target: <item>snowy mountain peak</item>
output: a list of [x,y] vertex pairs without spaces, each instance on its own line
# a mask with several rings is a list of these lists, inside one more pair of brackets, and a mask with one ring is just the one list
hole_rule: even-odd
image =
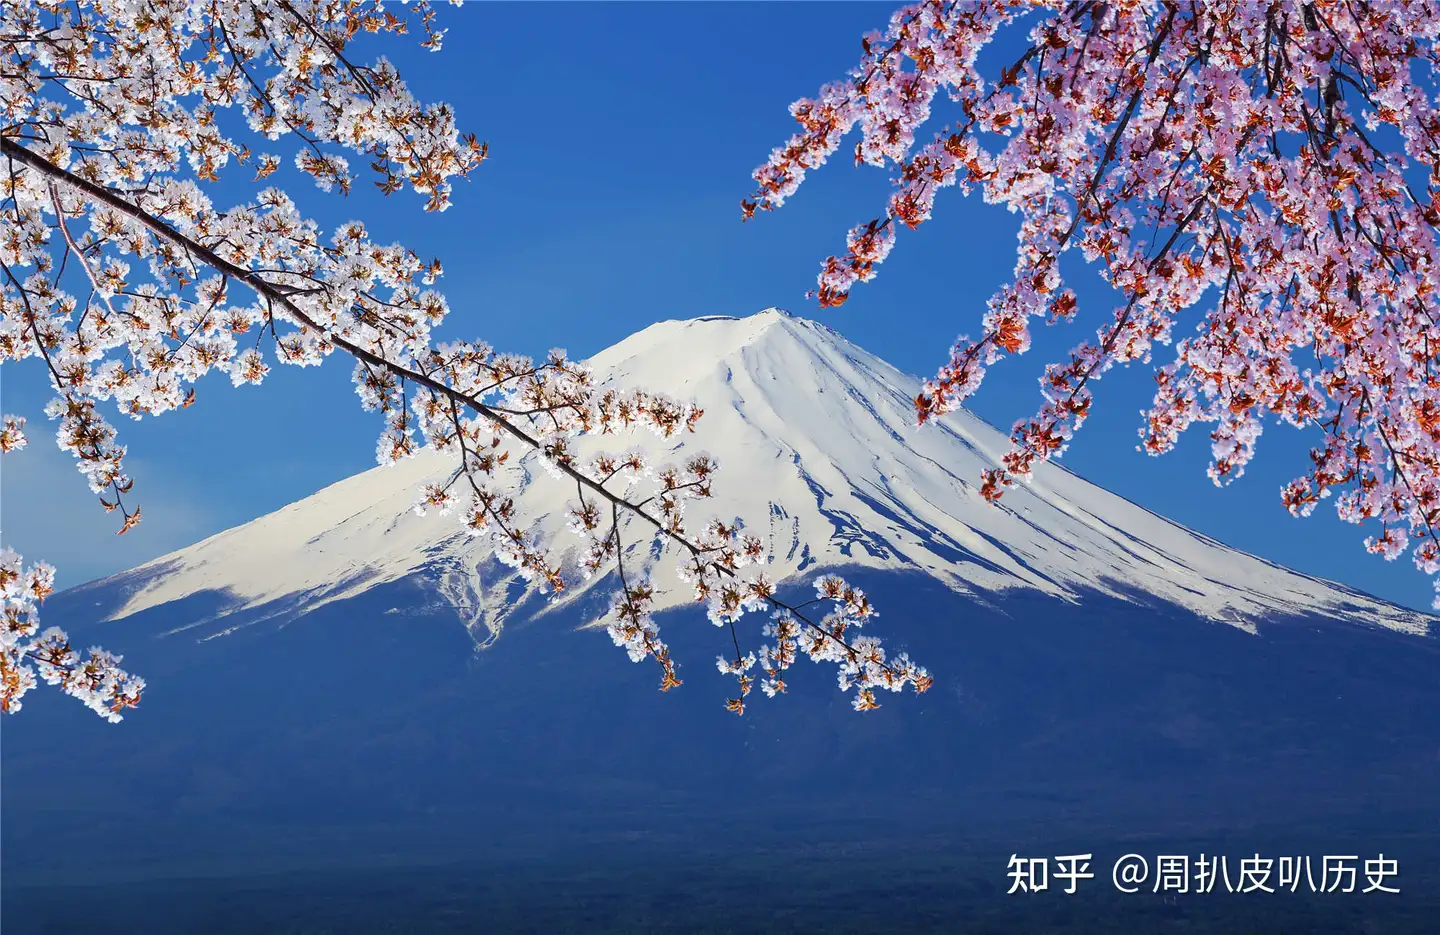
[[[1091,592],[1174,603],[1212,619],[1251,629],[1263,618],[1289,614],[1321,614],[1418,633],[1426,632],[1429,618],[1338,585],[1292,572],[1169,522],[1054,465],[1042,465],[1032,482],[991,506],[978,493],[979,476],[1007,450],[1006,436],[963,409],[922,430],[914,425],[912,402],[919,382],[823,326],[774,307],[744,318],[716,316],[658,322],[594,356],[589,362],[601,380],[694,398],[706,413],[697,430],[658,454],[676,457],[686,449],[717,454],[722,466],[710,512],[742,518],[768,538],[776,578],[831,565],[921,571],[956,591],[994,602],[1013,589],[1032,589],[1071,601]],[[519,593],[508,569],[487,558],[451,517],[417,517],[410,511],[419,484],[448,474],[450,459],[427,450],[398,466],[368,470],[266,516],[126,573],[131,597],[112,619],[206,590],[228,591],[231,610],[273,603],[289,612],[361,593],[377,585],[421,573],[481,636],[494,638]],[[564,532],[566,503],[574,491],[522,463],[528,488],[519,501],[536,530],[567,549],[576,540]],[[683,585],[667,592],[673,605],[689,600]],[[673,585],[668,562],[656,569],[662,586]],[[567,604],[587,592],[579,586],[566,592]],[[602,438],[604,448],[625,444]]]

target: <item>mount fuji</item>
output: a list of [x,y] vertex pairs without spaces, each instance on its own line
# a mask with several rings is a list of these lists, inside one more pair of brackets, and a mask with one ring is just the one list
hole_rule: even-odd
[[[777,577],[787,578],[815,566],[849,565],[869,570],[916,570],[960,595],[999,601],[1018,589],[1073,601],[1082,593],[1145,595],[1248,630],[1274,613],[1318,613],[1413,633],[1426,633],[1428,618],[1328,582],[1300,575],[1178,526],[1050,464],[1040,467],[1033,482],[994,506],[981,499],[976,482],[982,470],[995,465],[1009,444],[1005,436],[964,409],[926,430],[914,427],[912,402],[919,383],[820,324],[772,308],[750,317],[658,322],[587,361],[608,383],[657,388],[698,400],[707,411],[695,433],[672,444],[666,456],[702,449],[722,457],[716,512],[762,523]],[[454,467],[450,458],[427,449],[410,461],[361,473],[268,515],[141,566],[98,588],[120,584],[124,602],[105,608],[111,621],[207,591],[226,594],[217,613],[192,625],[194,636],[229,632],[235,613],[264,606],[282,614],[302,613],[416,575],[434,576],[437,599],[450,604],[485,641],[499,635],[504,619],[521,608],[519,575],[504,574],[454,522],[414,516],[410,508],[422,483],[443,481]],[[523,516],[548,541],[563,543],[570,485],[552,482],[530,457],[520,466]],[[667,588],[670,608],[688,602],[688,588]],[[585,587],[567,593],[562,606],[585,596]]]
[[[798,594],[817,573],[836,569],[867,590],[881,610],[874,632],[937,676],[931,693],[883,697],[880,711],[855,715],[825,670],[800,662],[789,694],[728,715],[713,659],[726,648],[643,536],[630,534],[635,560],[656,563],[663,631],[686,684],[662,696],[652,667],[635,667],[590,622],[615,582],[581,582],[565,556],[571,588],[553,602],[532,592],[451,518],[414,515],[417,489],[454,466],[434,451],[345,479],[287,507],[120,574],[54,596],[44,618],[116,651],[151,684],[143,705],[117,727],[40,690],[5,727],[3,843],[37,878],[116,861],[157,874],[187,869],[353,860],[608,838],[745,840],[801,834],[850,840],[1033,834],[1036,829],[1195,829],[1423,813],[1440,759],[1440,657],[1430,617],[1224,546],[1048,463],[997,506],[982,500],[977,478],[1005,452],[1008,438],[964,409],[916,430],[911,407],[919,382],[819,324],[772,309],[747,317],[658,322],[587,361],[602,380],[694,398],[706,411],[694,434],[648,447],[658,458],[704,449],[720,459],[714,499],[697,505],[767,538],[774,577]],[[525,457],[516,464],[523,521],[558,544],[576,540],[562,529],[572,490]]]

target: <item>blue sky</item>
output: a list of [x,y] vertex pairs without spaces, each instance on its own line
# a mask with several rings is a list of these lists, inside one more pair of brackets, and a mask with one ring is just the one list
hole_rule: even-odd
[[[587,356],[656,321],[713,314],[744,315],[775,304],[824,322],[905,371],[932,375],[958,333],[976,333],[986,300],[1013,267],[1015,217],[953,189],[942,193],[934,222],[903,237],[877,278],[838,309],[820,310],[804,297],[823,257],[842,248],[845,230],[882,209],[887,173],[840,158],[813,176],[785,209],[742,225],[737,202],[751,191],[750,171],[792,131],[787,105],[853,66],[865,30],[882,27],[894,6],[886,3],[668,3],[636,4],[504,3],[442,9],[449,32],[443,52],[428,55],[402,40],[383,45],[421,99],[453,102],[464,126],[490,142],[491,156],[443,215],[426,215],[415,197],[380,198],[364,181],[350,197],[329,196],[281,173],[303,208],[328,226],[359,217],[378,239],[400,241],[446,265],[442,285],[454,310],[443,336],[485,339],[501,349],[538,355],[554,345]],[[318,371],[277,368],[265,385],[234,390],[222,376],[201,381],[196,406],[160,419],[119,423],[146,520],[122,538],[53,441],[41,411],[47,396],[38,367],[9,365],[0,376],[0,409],[29,417],[32,445],[0,466],[4,543],[59,565],[62,588],[123,569],[287,504],[372,464],[379,421],[359,409],[345,361],[336,358]],[[1361,529],[1340,523],[1326,505],[1307,521],[1292,519],[1279,504],[1279,486],[1304,470],[1311,439],[1288,426],[1269,425],[1246,477],[1221,491],[1204,476],[1209,444],[1202,427],[1169,456],[1155,460],[1135,451],[1140,410],[1150,400],[1150,372],[1139,366],[1096,383],[1097,406],[1062,463],[1135,502],[1246,551],[1416,607],[1429,607],[1431,584],[1405,560],[1388,563],[1363,553]],[[1077,324],[1038,329],[1032,353],[996,366],[970,408],[1005,429],[1039,405],[1038,374],[1110,313],[1111,303],[1092,270],[1072,273],[1082,304]],[[243,199],[243,189],[216,187],[218,202]]]

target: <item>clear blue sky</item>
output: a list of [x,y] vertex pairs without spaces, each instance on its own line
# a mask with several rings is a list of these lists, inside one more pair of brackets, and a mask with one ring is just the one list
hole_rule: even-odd
[[[888,188],[886,173],[841,158],[812,177],[786,209],[742,225],[737,202],[751,190],[750,171],[792,131],[787,105],[853,65],[865,30],[882,27],[893,7],[886,3],[675,3],[630,4],[504,3],[441,9],[449,34],[440,54],[425,54],[404,41],[384,45],[420,98],[453,102],[464,126],[490,142],[492,155],[444,215],[425,215],[415,197],[327,196],[281,173],[303,208],[329,225],[360,217],[379,239],[400,241],[445,263],[443,286],[455,311],[444,335],[485,339],[502,349],[537,354],[557,345],[584,357],[657,320],[713,314],[744,315],[775,304],[824,322],[905,371],[932,374],[958,333],[976,333],[984,304],[1013,266],[1015,220],[1003,210],[947,189],[931,225],[902,239],[878,277],[838,310],[818,310],[804,297],[824,256],[842,247],[845,230],[879,211]],[[32,446],[2,465],[4,543],[59,565],[61,587],[117,571],[270,511],[372,464],[378,421],[360,410],[343,359],[316,371],[278,367],[264,387],[235,390],[219,375],[200,383],[197,406],[154,420],[119,423],[146,520],[122,538],[55,445],[41,411],[47,394],[36,366],[6,366],[0,408],[30,417]],[[1204,476],[1209,443],[1202,428],[1164,459],[1135,452],[1140,413],[1152,386],[1148,370],[1108,374],[1098,386],[1095,412],[1064,459],[1066,466],[1161,514],[1249,552],[1416,607],[1429,607],[1431,584],[1405,560],[1388,563],[1363,553],[1361,529],[1340,523],[1326,506],[1305,522],[1290,518],[1278,501],[1279,486],[1304,470],[1310,439],[1287,427],[1270,425],[1246,477],[1222,491]],[[1036,376],[1110,312],[1111,302],[1087,269],[1080,273],[1081,323],[1039,331],[1033,352],[997,366],[970,407],[1004,429],[1039,403]]]

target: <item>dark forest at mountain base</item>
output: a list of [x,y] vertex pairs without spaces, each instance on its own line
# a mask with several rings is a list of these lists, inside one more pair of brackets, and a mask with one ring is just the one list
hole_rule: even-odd
[[1431,935],[1440,912],[1440,837],[1400,840],[1377,833],[1375,847],[1398,859],[1400,894],[1358,892],[1366,884],[1362,873],[1354,893],[1310,893],[1302,879],[1299,892],[1155,894],[1147,887],[1132,895],[1118,892],[1109,878],[1115,857],[1128,852],[1229,855],[1233,868],[1241,855],[1288,852],[1319,857],[1337,844],[1322,837],[1098,842],[1094,845],[1096,877],[1068,896],[1055,879],[1046,893],[1010,895],[1004,849],[990,844],[968,852],[897,851],[895,842],[686,855],[628,842],[587,848],[566,858],[190,880],[12,890],[5,895],[3,919],[6,935],[64,935],[90,930],[103,918],[111,935],[380,935],[482,932],[491,935],[558,933],[702,935],[729,933],[946,933],[950,935],[1111,935],[1118,932],[1193,935],[1304,933],[1308,935]]
[[[625,861],[683,867],[715,855],[790,854],[801,845],[843,842],[852,856],[827,872],[847,884],[917,853],[974,856],[999,886],[1010,852],[1083,853],[1105,840],[1148,833],[1155,854],[1182,837],[1241,835],[1230,854],[1275,853],[1286,829],[1313,831],[1312,855],[1390,853],[1394,837],[1434,828],[1433,778],[1439,763],[1437,641],[1331,620],[1264,622],[1256,635],[1167,608],[1093,596],[1079,607],[1024,594],[986,608],[916,574],[860,574],[856,579],[887,609],[878,627],[937,671],[937,687],[925,695],[885,696],[880,711],[856,715],[823,669],[805,662],[785,698],[756,698],[742,719],[722,709],[727,683],[713,671],[715,628],[689,612],[664,617],[687,684],[662,695],[653,672],[628,662],[602,633],[572,631],[579,613],[523,621],[478,655],[455,620],[441,613],[385,614],[383,608],[413,606],[415,585],[392,585],[287,622],[270,620],[203,643],[170,633],[203,610],[188,601],[80,634],[125,626],[157,687],[145,706],[120,725],[104,724],[69,699],[41,694],[4,728],[6,895],[30,886],[203,876],[236,880],[274,873],[337,872],[459,861],[552,866],[566,855],[595,852],[597,842],[634,842]],[[718,904],[725,893],[790,892],[735,882],[714,884]],[[591,866],[621,873],[626,866],[603,847]],[[513,905],[550,912],[550,902],[516,897]]]

